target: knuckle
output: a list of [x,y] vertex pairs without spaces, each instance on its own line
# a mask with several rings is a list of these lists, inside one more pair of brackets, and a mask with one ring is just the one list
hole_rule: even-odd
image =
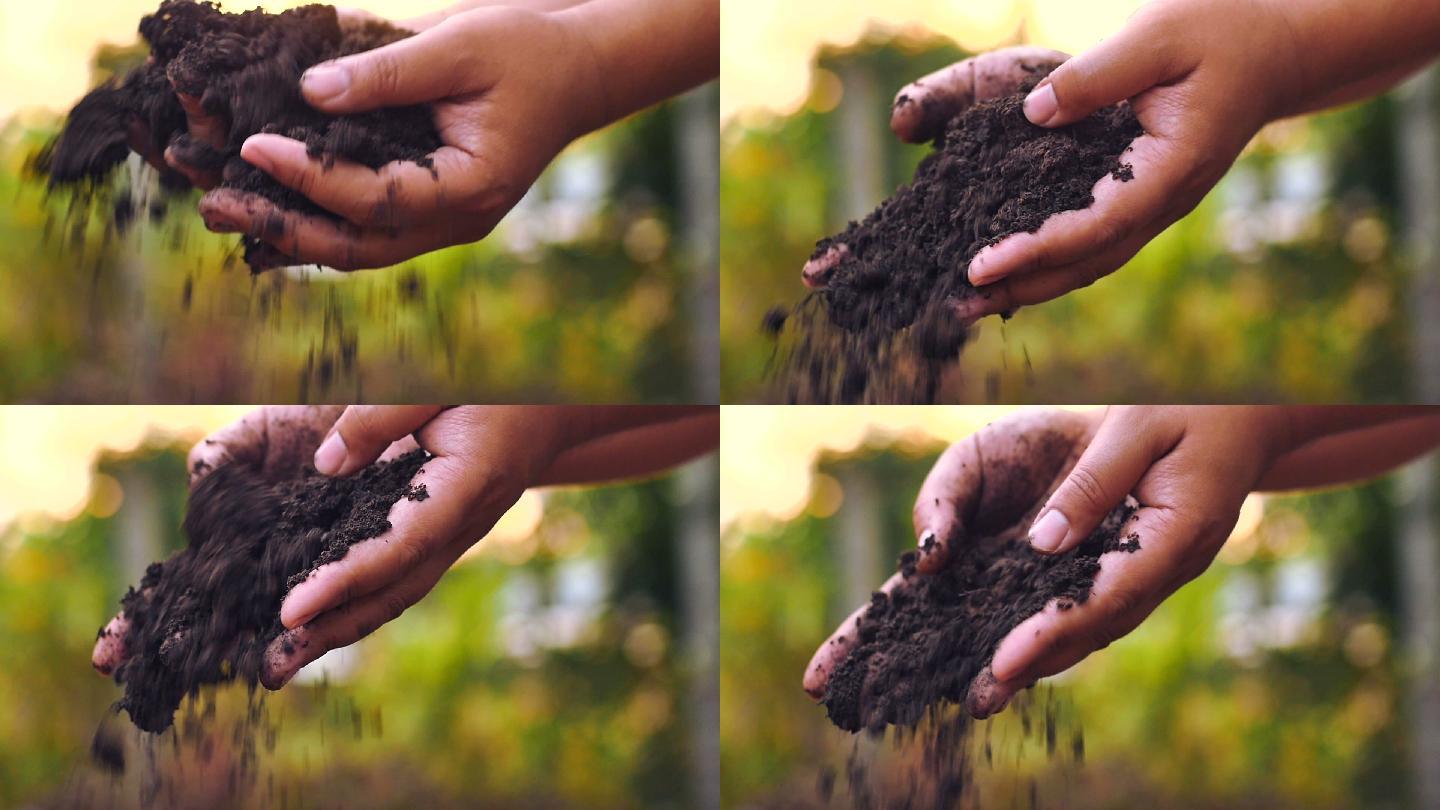
[[433,534],[426,526],[419,537],[411,536],[400,538],[394,546],[394,554],[400,570],[405,571],[412,570],[429,557],[429,549],[433,546]]
[[372,58],[368,66],[369,86],[368,90],[372,93],[382,96],[387,96],[396,93],[401,85],[403,71],[399,63],[392,55],[385,53],[376,53]]
[[1067,482],[1067,487],[1072,497],[1088,509],[1103,509],[1107,501],[1107,494],[1104,486],[1093,472],[1087,466],[1077,466],[1072,472]]
[[397,592],[387,592],[380,597],[380,605],[383,622],[387,623],[398,619],[412,604],[410,599],[404,594]]

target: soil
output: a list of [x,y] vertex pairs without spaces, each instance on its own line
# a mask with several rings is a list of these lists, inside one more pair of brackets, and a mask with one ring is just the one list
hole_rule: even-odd
[[[94,189],[107,181],[138,139],[156,156],[171,147],[180,159],[194,167],[219,172],[222,187],[255,193],[289,209],[331,219],[336,217],[238,157],[241,146],[254,133],[276,133],[306,142],[309,154],[331,164],[339,158],[376,169],[390,161],[407,160],[431,168],[430,155],[442,145],[427,104],[335,117],[314,110],[299,94],[299,78],[306,69],[318,63],[395,42],[414,33],[377,21],[342,28],[334,7],[314,4],[275,14],[257,10],[233,14],[222,12],[216,4],[191,0],[164,0],[156,12],[143,18],[138,29],[151,49],[151,59],[143,66],[92,91],[73,108],[59,137],[40,154],[36,164],[53,186]],[[228,123],[228,138],[219,149],[191,138],[177,91],[198,98],[204,111]],[[257,271],[275,258],[258,239],[244,236],[246,261]],[[188,188],[190,182],[172,169],[163,173],[162,184],[173,191]]]
[[1064,555],[1044,556],[1031,549],[1022,527],[968,544],[944,571],[927,577],[915,571],[916,552],[907,552],[899,561],[904,580],[887,595],[877,591],[857,629],[858,643],[830,677],[823,701],[832,722],[843,730],[882,733],[888,726],[915,727],[935,707],[963,703],[971,682],[987,668],[998,644],[1012,629],[1053,602],[1064,611],[1087,601],[1104,552],[1135,552],[1141,545],[1137,534],[1123,530],[1137,507],[1132,498],[1116,510],[1076,549]]
[[389,462],[379,462],[348,478],[329,478],[309,469],[292,478],[276,481],[244,463],[233,462],[211,471],[192,490],[184,526],[190,545],[167,560],[150,565],[137,589],[132,587],[121,602],[130,625],[124,641],[128,656],[113,674],[126,691],[119,704],[142,731],[157,732],[170,728],[179,703],[204,685],[242,679],[252,686],[260,681],[265,649],[283,631],[278,612],[286,593],[319,566],[344,557],[350,546],[390,530],[389,509],[403,498],[422,500],[429,495],[424,485],[411,483],[429,456],[418,449]]
[[1051,69],[1038,66],[1016,94],[975,104],[950,120],[911,180],[861,221],[817,243],[812,259],[844,245],[845,254],[828,278],[827,286],[788,311],[780,307],[766,314],[762,328],[772,334],[793,331],[793,345],[782,348],[777,371],[783,399],[793,402],[934,402],[944,371],[955,363],[968,337],[968,326],[952,315],[955,303],[986,294],[970,285],[966,274],[971,260],[982,249],[1016,233],[1035,232],[1053,214],[1090,207],[1094,185],[1108,175],[1127,182],[1134,172],[1121,158],[1143,131],[1127,104],[1106,108],[1066,128],[1046,129],[1031,124],[1023,115],[1023,98]]

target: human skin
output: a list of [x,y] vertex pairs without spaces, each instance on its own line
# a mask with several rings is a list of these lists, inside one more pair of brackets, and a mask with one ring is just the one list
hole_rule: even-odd
[[[593,484],[654,475],[716,448],[720,415],[715,407],[606,406],[266,406],[201,441],[190,453],[191,486],[223,464],[246,463],[275,479],[292,476],[311,463],[323,474],[348,476],[380,458],[392,458],[421,446],[433,456],[421,470],[431,496],[423,501],[400,500],[390,509],[391,531],[353,546],[342,560],[319,567],[286,595],[279,617],[287,629],[268,649],[261,683],[274,690],[286,684],[299,669],[330,650],[350,644],[397,617],[426,594],[465,550],[481,539],[526,489],[539,486]],[[102,674],[110,674],[123,659],[127,622],[123,613],[113,619],[93,650],[92,663]]]
[[[470,2],[399,23],[419,33],[401,42],[311,67],[301,78],[302,96],[317,109],[336,115],[411,104],[431,103],[443,146],[433,154],[434,171],[399,160],[377,170],[340,160],[327,170],[299,141],[272,134],[255,134],[242,145],[241,157],[342,219],[338,222],[288,211],[257,195],[216,187],[219,177],[194,170],[168,149],[163,160],[207,192],[198,206],[208,228],[218,232],[245,232],[268,245],[261,259],[272,266],[310,262],[346,270],[392,265],[428,251],[483,239],[526,192],[549,162],[574,139],[718,76],[719,0],[532,0],[528,2]],[[225,141],[224,125],[202,114],[197,99],[182,96],[192,137],[217,147]],[[349,10],[341,20],[351,22],[372,16]]]
[[[1043,554],[1073,550],[1129,494],[1141,503],[1130,525],[1142,538],[1139,551],[1103,555],[1089,601],[1062,611],[1054,604],[1018,625],[999,643],[990,665],[971,684],[965,708],[978,718],[999,712],[1015,693],[1041,678],[1061,672],[1134,629],[1171,594],[1206,570],[1235,525],[1243,499],[1251,492],[1310,488],[1355,482],[1389,471],[1440,446],[1440,407],[1131,406],[1079,413],[1047,410],[1025,411],[997,422],[949,448],[936,463],[917,495],[913,517],[921,555],[917,566],[922,575],[942,570],[952,555],[965,554],[966,537],[993,534],[1017,524],[1043,498],[1044,502],[1029,530],[1031,546]],[[829,677],[853,644],[864,607],[852,613],[817,651],[804,673],[803,688],[819,700]],[[1027,440],[1050,431],[1070,441],[1070,453],[1062,459],[1039,459]],[[985,479],[1027,482],[1033,492],[986,491]],[[898,573],[880,587],[887,592],[901,582]],[[1006,475],[1018,467],[1028,475]]]
[[[1051,216],[1036,233],[1015,234],[977,253],[968,269],[969,279],[983,294],[955,305],[956,317],[969,321],[1048,300],[1091,284],[1124,265],[1150,240],[1190,211],[1223,176],[1252,137],[1268,122],[1363,99],[1388,89],[1432,61],[1440,50],[1440,5],[1430,0],[1157,0],[1141,8],[1114,36],[1056,68],[1025,100],[1025,114],[1035,125],[1059,128],[1106,106],[1128,100],[1145,131],[1124,159],[1134,167],[1134,179],[1126,183],[1107,176],[1096,184],[1092,206]],[[976,101],[1013,93],[1029,66],[1064,60],[1065,54],[1031,47],[1002,49],[955,64],[900,90],[890,126],[903,141],[917,143],[933,138],[945,121]],[[801,279],[812,288],[822,287],[843,253],[837,248],[805,264]]]

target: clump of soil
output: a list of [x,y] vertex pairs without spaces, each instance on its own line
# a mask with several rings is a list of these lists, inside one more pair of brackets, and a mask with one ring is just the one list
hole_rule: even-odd
[[[255,193],[288,209],[332,219],[336,217],[238,157],[241,146],[250,135],[273,132],[305,142],[310,155],[331,163],[340,158],[376,169],[390,161],[407,160],[430,168],[430,155],[442,145],[427,104],[336,117],[316,111],[299,95],[301,73],[315,64],[398,41],[414,33],[377,21],[342,27],[333,6],[309,5],[272,15],[259,9],[233,14],[222,12],[217,4],[190,0],[163,0],[156,13],[143,17],[138,30],[151,49],[151,58],[141,67],[90,92],[72,109],[62,132],[38,157],[36,164],[54,186],[92,190],[103,184],[134,147],[156,157],[169,148],[191,167],[220,173],[222,187]],[[228,125],[226,140],[219,148],[192,138],[187,131],[187,119],[177,92],[197,98],[204,111]],[[257,271],[277,258],[257,238],[245,236],[246,261]],[[175,191],[189,187],[183,175],[170,169],[162,175],[162,185]],[[131,214],[122,202],[115,207],[116,221]]]
[[421,500],[429,496],[424,486],[410,483],[429,456],[418,449],[389,462],[379,462],[348,478],[330,478],[309,469],[289,480],[270,481],[259,470],[235,461],[207,474],[192,491],[184,526],[190,545],[169,559],[151,565],[137,588],[131,588],[121,602],[129,624],[124,641],[127,656],[113,674],[126,691],[120,705],[142,731],[159,732],[168,728],[181,701],[204,685],[242,679],[252,686],[260,681],[266,647],[284,631],[278,613],[285,595],[319,565],[342,558],[352,545],[390,530],[389,511],[402,498]]
[[968,544],[941,573],[925,577],[915,570],[917,552],[907,552],[899,561],[904,580],[888,594],[876,592],[857,629],[858,643],[831,674],[823,700],[832,723],[845,730],[881,733],[888,726],[915,727],[933,707],[963,702],[973,680],[987,668],[999,642],[1020,623],[1055,601],[1062,611],[1087,601],[1104,552],[1139,550],[1139,536],[1123,530],[1138,505],[1128,498],[1077,549],[1062,555],[1042,555],[1032,550],[1021,527]]
[[791,347],[781,347],[778,372],[783,399],[793,402],[933,402],[945,370],[955,362],[968,336],[968,325],[954,316],[955,303],[988,293],[969,284],[968,266],[978,251],[1013,234],[1037,231],[1053,214],[1090,207],[1094,185],[1108,175],[1127,182],[1134,172],[1121,158],[1143,130],[1127,104],[1106,108],[1070,126],[1051,130],[1031,124],[1023,114],[1023,98],[1050,70],[1037,67],[1016,94],[975,104],[950,120],[911,180],[864,219],[817,243],[812,259],[840,249],[843,257],[830,273],[826,287],[787,312],[783,307],[766,314],[763,328],[772,334],[795,332]]

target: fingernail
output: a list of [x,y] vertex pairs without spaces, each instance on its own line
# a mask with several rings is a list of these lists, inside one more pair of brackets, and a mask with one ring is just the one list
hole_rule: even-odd
[[323,102],[328,101],[344,93],[350,87],[350,76],[348,70],[336,64],[323,64],[307,70],[301,77],[301,92],[312,102]]
[[1069,531],[1069,525],[1068,520],[1063,513],[1056,509],[1051,509],[1039,518],[1032,527],[1029,539],[1031,544],[1035,549],[1044,553],[1053,553],[1059,548]]
[[212,214],[204,219],[206,228],[212,232],[225,234],[241,232],[242,228],[238,224],[222,216]]
[[274,174],[274,165],[267,151],[258,144],[252,144],[253,138],[242,144],[241,158],[255,167],[268,174]]
[[983,286],[993,281],[994,269],[993,262],[990,261],[990,252],[988,248],[980,251],[972,260],[967,272],[967,277],[971,285],[976,287]]
[[342,436],[337,430],[324,440],[314,455],[314,465],[317,471],[325,475],[337,475],[342,468],[347,457],[348,450]]
[[1047,84],[1036,88],[1028,95],[1023,105],[1025,115],[1034,124],[1044,126],[1055,117],[1058,111],[1058,100],[1052,84]]
[[923,556],[929,557],[937,547],[936,534],[933,530],[927,529],[920,536],[918,540],[919,548]]

